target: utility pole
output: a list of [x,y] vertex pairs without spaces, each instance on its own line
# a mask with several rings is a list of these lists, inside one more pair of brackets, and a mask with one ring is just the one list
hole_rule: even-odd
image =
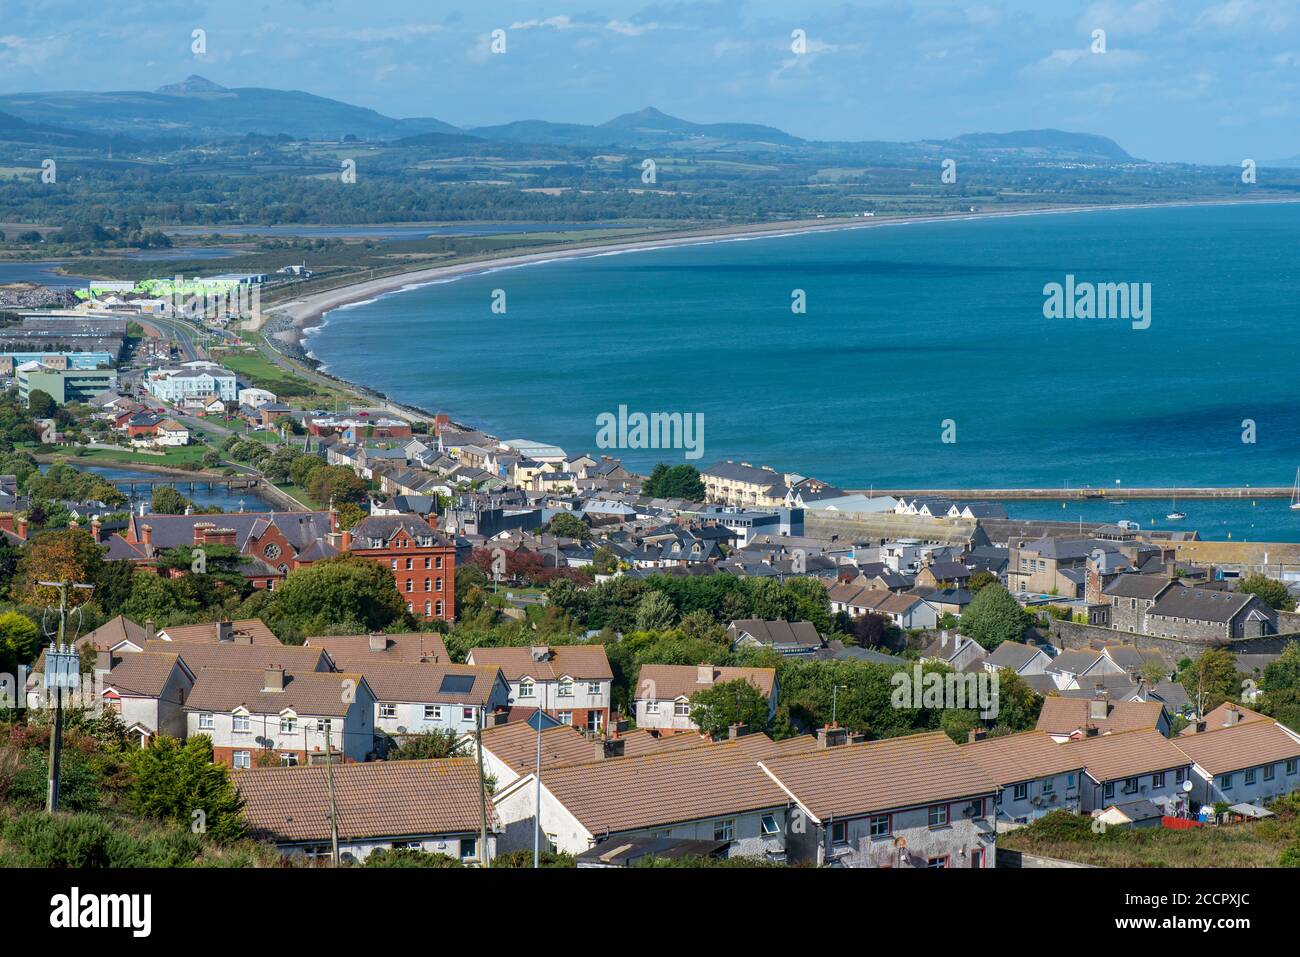
[[326,769],[330,824],[331,828],[331,842],[333,867],[339,867],[339,839],[337,821],[337,810],[332,771],[332,752],[331,741],[332,719],[326,719],[325,737],[326,749]]
[[481,825],[480,830],[480,857],[481,865],[485,868],[490,867],[490,856],[488,851],[487,834],[486,799],[486,784],[484,774],[484,762],[483,755],[482,734],[485,717],[484,708],[481,706],[477,708],[478,716],[476,727],[476,743],[479,783]]
[[45,676],[45,687],[55,695],[55,719],[51,734],[47,786],[47,813],[53,814],[58,805],[62,728],[62,702],[63,690],[77,688],[80,684],[79,654],[66,642],[67,594],[68,588],[87,591],[93,590],[93,585],[82,583],[39,581],[40,585],[57,589],[59,593],[59,615],[57,629],[57,640],[52,642],[46,653]]

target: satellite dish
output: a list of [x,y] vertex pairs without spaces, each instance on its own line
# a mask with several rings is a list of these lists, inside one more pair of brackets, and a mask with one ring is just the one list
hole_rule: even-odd
[[1193,786],[1192,782],[1189,780],[1183,781],[1182,790],[1185,792],[1189,792],[1192,790]]

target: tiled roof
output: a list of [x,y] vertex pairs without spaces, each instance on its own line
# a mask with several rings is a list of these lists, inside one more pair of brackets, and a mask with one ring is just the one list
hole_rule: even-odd
[[[673,700],[681,696],[689,697],[716,684],[740,680],[746,680],[765,696],[770,696],[776,677],[775,669],[770,668],[668,665],[645,664],[641,667],[634,695],[635,699]],[[709,667],[710,680],[704,683],[699,680],[701,668]]]
[[1224,623],[1229,621],[1255,599],[1252,594],[1179,586],[1167,591],[1150,609],[1149,614],[1164,617]]
[[998,645],[985,661],[999,669],[1006,668],[1014,671],[1022,667],[1040,653],[1040,649],[1021,643],[1013,641],[1004,641]]
[[187,711],[230,712],[241,706],[255,714],[277,714],[289,708],[302,716],[345,716],[350,707],[349,698],[356,700],[364,678],[357,673],[285,673],[283,691],[266,690],[263,670],[243,670],[208,668],[200,671],[185,707]]
[[113,666],[104,679],[106,689],[112,689],[125,696],[156,697],[162,694],[180,659],[177,654],[142,654],[129,652],[113,659]]
[[772,777],[819,821],[994,793],[998,783],[943,732],[933,732],[812,750],[762,762]]
[[612,680],[613,674],[603,645],[560,645],[549,647],[550,656],[544,661],[535,660],[531,646],[473,648],[468,655],[473,664],[500,667],[507,680],[514,681],[526,676],[541,680],[557,680],[566,675],[577,680]]
[[814,625],[808,621],[789,622],[784,620],[745,619],[732,621],[729,626],[738,634],[747,633],[761,644],[772,645],[794,645],[818,647],[822,644],[821,637]]
[[1002,786],[1083,769],[1082,757],[1063,747],[1041,731],[1033,730],[1016,734],[986,738],[962,746],[962,752]]
[[636,757],[612,757],[554,768],[543,766],[542,785],[594,835],[658,826],[788,805],[788,796],[759,768],[759,761],[816,747],[811,735],[776,743],[761,733],[698,747],[671,748]]
[[1232,726],[1207,727],[1207,731],[1178,737],[1174,742],[1176,747],[1213,776],[1262,765],[1300,758],[1300,738],[1270,718],[1244,720]]
[[[337,764],[332,769],[340,839],[391,838],[446,834],[471,834],[479,831],[481,811],[477,765],[470,759],[408,760]],[[245,803],[244,813],[254,837],[284,842],[330,840],[328,784],[325,765],[257,768],[234,772],[234,783]],[[492,802],[487,802],[489,829],[496,826]]]
[[449,663],[430,663],[365,660],[359,655],[345,657],[339,664],[342,669],[363,674],[377,701],[387,702],[485,705],[490,699],[499,671],[496,667],[479,667]]
[[1131,777],[1178,768],[1190,764],[1188,757],[1155,729],[1141,729],[1090,737],[1062,743],[1058,746],[1077,756],[1089,775],[1099,782]]
[[[1225,702],[1204,715],[1203,720],[1207,731],[1228,726],[1228,717],[1231,712],[1236,711],[1239,716],[1236,722],[1241,722],[1266,719],[1265,715],[1233,702]],[[1180,730],[1180,736],[1187,736],[1197,733],[1195,722]]]
[[329,657],[322,649],[293,646],[258,644],[246,645],[227,642],[170,642],[158,639],[143,643],[143,652],[149,654],[178,654],[195,675],[201,670],[210,668],[256,670],[272,667],[282,667],[291,672],[333,671]]
[[73,644],[79,649],[88,645],[98,650],[106,650],[128,641],[142,647],[146,639],[146,631],[144,627],[119,614],[98,628],[77,639]]
[[[159,637],[176,642],[219,642],[220,625],[216,623],[200,624],[168,627],[160,630]],[[246,619],[231,622],[233,638],[232,643],[239,643],[239,638],[250,637],[253,644],[265,644],[283,646],[279,640],[264,622],[259,619]]]
[[325,648],[337,662],[345,659],[359,663],[365,660],[417,661],[451,662],[444,640],[437,632],[416,632],[382,635],[386,646],[383,651],[373,651],[370,646],[372,636],[368,634],[308,637],[304,642],[306,646]]
[[[329,511],[307,512],[287,512],[263,512],[225,513],[219,516],[222,526],[236,531],[236,547],[241,551],[245,550],[250,538],[257,539],[273,524],[296,550],[300,550],[332,531]],[[158,513],[150,513],[144,516],[132,514],[130,524],[135,541],[143,540],[141,526],[148,525],[152,528],[152,543],[155,551],[177,546],[189,546],[193,545],[194,527],[197,523],[214,520],[214,516],[201,514],[183,515],[166,515]]]
[[1036,727],[1038,731],[1053,734],[1071,734],[1088,726],[1096,727],[1103,734],[1156,728],[1164,709],[1161,701],[1126,701],[1105,699],[1107,714],[1106,718],[1090,718],[1093,698],[1069,698],[1050,694],[1044,701]]

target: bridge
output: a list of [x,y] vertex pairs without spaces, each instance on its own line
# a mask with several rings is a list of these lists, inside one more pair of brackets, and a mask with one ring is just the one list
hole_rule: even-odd
[[234,477],[230,478],[205,477],[192,479],[178,478],[166,478],[154,480],[126,479],[114,479],[110,482],[116,487],[134,496],[137,490],[151,492],[158,487],[170,487],[178,489],[186,489],[191,492],[203,488],[210,490],[221,488],[229,490],[256,490],[262,487],[264,480],[259,477]]

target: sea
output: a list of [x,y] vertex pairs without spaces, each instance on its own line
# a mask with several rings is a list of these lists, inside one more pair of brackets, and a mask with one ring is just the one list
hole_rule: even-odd
[[[812,476],[852,489],[990,487],[1107,488],[1112,499],[1131,486],[1291,486],[1300,465],[1300,204],[1261,204],[1139,208],[949,220],[703,243],[499,268],[418,287],[331,312],[307,342],[331,373],[500,435],[556,443],[571,453],[612,454],[643,470],[660,461],[702,467],[726,458]],[[1012,516],[1197,528],[1205,538],[1300,541],[1300,515],[1286,500],[1245,497],[1228,501],[1012,502]],[[599,446],[599,422],[622,408],[630,413],[681,413],[704,427],[701,447],[669,449]],[[1047,308],[1055,285],[1079,295],[1090,285],[1121,284],[1131,295],[1127,314],[1103,318]],[[1172,524],[1165,516],[1176,508],[1188,517]]]

